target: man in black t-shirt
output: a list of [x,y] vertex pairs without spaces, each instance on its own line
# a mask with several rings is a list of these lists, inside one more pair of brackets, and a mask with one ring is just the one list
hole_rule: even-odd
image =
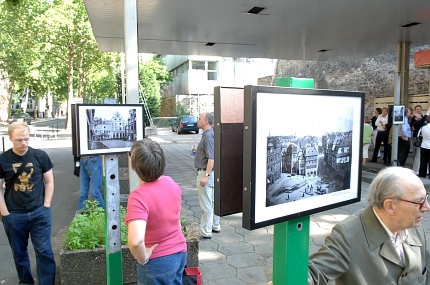
[[[51,222],[52,218],[50,206],[54,190],[53,165],[45,151],[29,148],[30,131],[28,125],[23,122],[16,122],[9,125],[8,132],[10,140],[13,144],[13,147],[0,155],[0,209],[6,234],[11,247],[20,284],[34,284],[34,279],[32,275],[27,248],[29,235],[36,254],[38,284],[54,285],[55,281],[56,266],[51,244]],[[3,179],[5,183],[5,189],[3,189]]]

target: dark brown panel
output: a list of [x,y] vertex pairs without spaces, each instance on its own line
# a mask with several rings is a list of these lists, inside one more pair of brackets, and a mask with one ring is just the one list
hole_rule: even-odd
[[243,136],[244,92],[242,88],[234,88],[216,87],[214,94],[214,114],[215,124],[214,128],[215,134],[215,199],[214,203],[215,215],[223,216],[239,212],[242,212],[243,186]]

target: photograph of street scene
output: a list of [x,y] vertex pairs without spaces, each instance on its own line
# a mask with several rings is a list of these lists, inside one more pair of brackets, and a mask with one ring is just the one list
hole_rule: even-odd
[[287,136],[271,136],[267,138],[267,170],[266,207],[299,200],[318,195],[322,195],[350,188],[350,177],[351,163],[350,153],[352,141],[352,131],[345,132],[327,132],[322,137],[310,136],[297,137],[293,135]]
[[119,148],[131,147],[137,136],[136,127],[136,108],[118,108],[106,107],[108,108],[86,109],[86,118],[88,134],[87,144],[88,150],[110,149]]

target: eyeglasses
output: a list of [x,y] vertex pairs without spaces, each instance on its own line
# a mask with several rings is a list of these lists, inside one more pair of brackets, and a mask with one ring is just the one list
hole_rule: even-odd
[[15,139],[14,142],[18,143],[27,142],[25,143],[29,142],[29,139],[31,138],[26,138],[24,139]]
[[388,199],[396,199],[402,201],[411,203],[419,205],[419,209],[421,210],[424,205],[428,200],[429,193],[426,193],[426,196],[424,200],[420,202],[416,202],[407,200],[401,198],[393,197]]

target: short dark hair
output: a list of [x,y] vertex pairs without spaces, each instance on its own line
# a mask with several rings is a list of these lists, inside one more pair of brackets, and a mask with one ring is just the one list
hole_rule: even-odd
[[418,107],[420,107],[422,110],[422,106],[421,105],[417,105],[413,108],[416,109]]
[[130,151],[131,153],[131,164],[132,168],[137,174],[140,179],[145,182],[152,182],[156,180],[164,174],[166,164],[163,150],[157,142],[155,142],[148,138],[138,141],[134,142]]
[[377,110],[379,114],[382,114],[382,109],[378,107],[378,108],[375,109]]

